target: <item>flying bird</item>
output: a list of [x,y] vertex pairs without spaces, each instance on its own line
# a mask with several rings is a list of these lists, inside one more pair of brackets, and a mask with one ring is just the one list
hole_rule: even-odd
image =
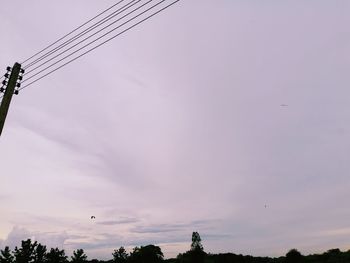
[[287,107],[289,105],[285,104],[280,104],[281,107]]
[[95,219],[95,216],[91,216],[91,219]]

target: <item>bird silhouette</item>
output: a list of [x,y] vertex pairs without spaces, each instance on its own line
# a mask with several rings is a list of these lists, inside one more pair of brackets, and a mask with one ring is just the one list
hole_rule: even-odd
[[91,219],[95,219],[95,216],[91,216]]

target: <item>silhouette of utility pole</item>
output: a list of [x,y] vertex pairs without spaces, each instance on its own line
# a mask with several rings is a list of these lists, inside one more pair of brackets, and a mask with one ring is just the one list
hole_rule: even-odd
[[15,91],[16,86],[19,87],[20,85],[17,81],[17,80],[22,78],[22,76],[21,75],[19,79],[19,72],[24,73],[23,68],[21,71],[21,66],[19,63],[15,63],[12,69],[12,71],[9,67],[8,70],[11,70],[11,74],[8,83],[4,79],[3,84],[5,85],[7,84],[2,101],[0,107],[0,136],[1,136],[4,125],[9,108],[12,99],[13,93],[18,94],[18,90]]

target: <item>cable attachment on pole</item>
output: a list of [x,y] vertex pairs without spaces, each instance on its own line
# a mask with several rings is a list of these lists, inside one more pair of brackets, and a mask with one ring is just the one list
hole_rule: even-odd
[[10,73],[12,69],[12,68],[8,66],[6,69],[7,71],[7,73],[3,75],[4,80],[1,82],[0,93],[4,93],[5,92],[9,77],[10,77]]
[[19,94],[20,86],[21,88],[21,83],[23,79],[23,74],[24,76],[25,71],[22,67],[19,72],[19,74],[17,78],[16,84],[14,92],[15,95],[18,95]]
[[5,90],[4,86],[6,86],[7,82],[6,80],[3,80],[1,84],[2,86],[0,88],[0,92],[3,93],[5,92]]

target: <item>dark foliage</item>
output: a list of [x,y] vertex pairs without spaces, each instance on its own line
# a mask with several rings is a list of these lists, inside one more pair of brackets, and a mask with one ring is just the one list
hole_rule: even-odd
[[46,263],[67,263],[68,261],[67,257],[64,250],[60,250],[57,248],[51,248],[49,252],[47,253],[45,257],[46,259]]
[[201,240],[200,236],[198,232],[194,232],[193,231],[192,236],[191,251],[201,251],[205,250],[203,249],[203,245],[201,244]]
[[14,261],[14,257],[11,252],[11,251],[8,246],[6,246],[3,251],[2,249],[0,252],[0,263],[13,263]]
[[204,251],[200,236],[198,232],[193,232],[192,235],[192,241],[190,250],[183,254],[179,254],[177,258],[177,262],[182,263],[187,263],[193,262],[200,263],[204,263],[206,258],[206,254]]
[[39,243],[40,244],[37,244],[34,254],[34,258],[33,263],[45,263],[46,261],[46,250],[47,252],[46,246],[44,246]]
[[21,248],[15,247],[14,252],[15,262],[18,263],[30,263],[34,262],[35,258],[35,251],[37,246],[37,242],[35,240],[34,244],[31,240],[32,239],[27,239],[26,241],[22,241],[21,244]]
[[303,258],[304,259],[300,252],[296,249],[291,249],[286,255],[286,262],[289,263],[299,263],[303,262]]
[[71,258],[71,262],[74,263],[86,263],[87,259],[87,255],[85,254],[83,249],[78,249],[75,251],[73,251],[73,256]]
[[284,257],[273,258],[267,257],[253,257],[253,256],[229,253],[219,254],[209,254],[205,253],[202,245],[200,236],[198,232],[193,232],[190,250],[182,254],[179,254],[176,258],[164,260],[164,257],[160,247],[153,245],[135,247],[129,255],[123,246],[112,253],[113,259],[106,261],[96,260],[98,259],[87,260],[87,256],[81,248],[74,251],[70,261],[68,261],[65,251],[57,248],[52,248],[48,252],[45,246],[37,242],[33,242],[29,239],[21,242],[21,247],[16,247],[12,252],[8,246],[0,251],[0,263],[91,263],[158,263],[162,262],[171,263],[350,263],[350,250],[343,252],[337,248],[328,250],[322,254],[316,254],[304,256],[296,249],[289,250]]
[[116,263],[123,263],[127,262],[128,256],[128,255],[124,247],[123,246],[118,249],[119,250],[114,250],[114,252],[112,254],[113,258],[113,262]]
[[130,254],[129,259],[128,257],[128,262],[135,263],[155,263],[162,262],[163,260],[163,254],[160,248],[160,247],[152,245],[146,245],[148,246],[135,247],[133,251]]

